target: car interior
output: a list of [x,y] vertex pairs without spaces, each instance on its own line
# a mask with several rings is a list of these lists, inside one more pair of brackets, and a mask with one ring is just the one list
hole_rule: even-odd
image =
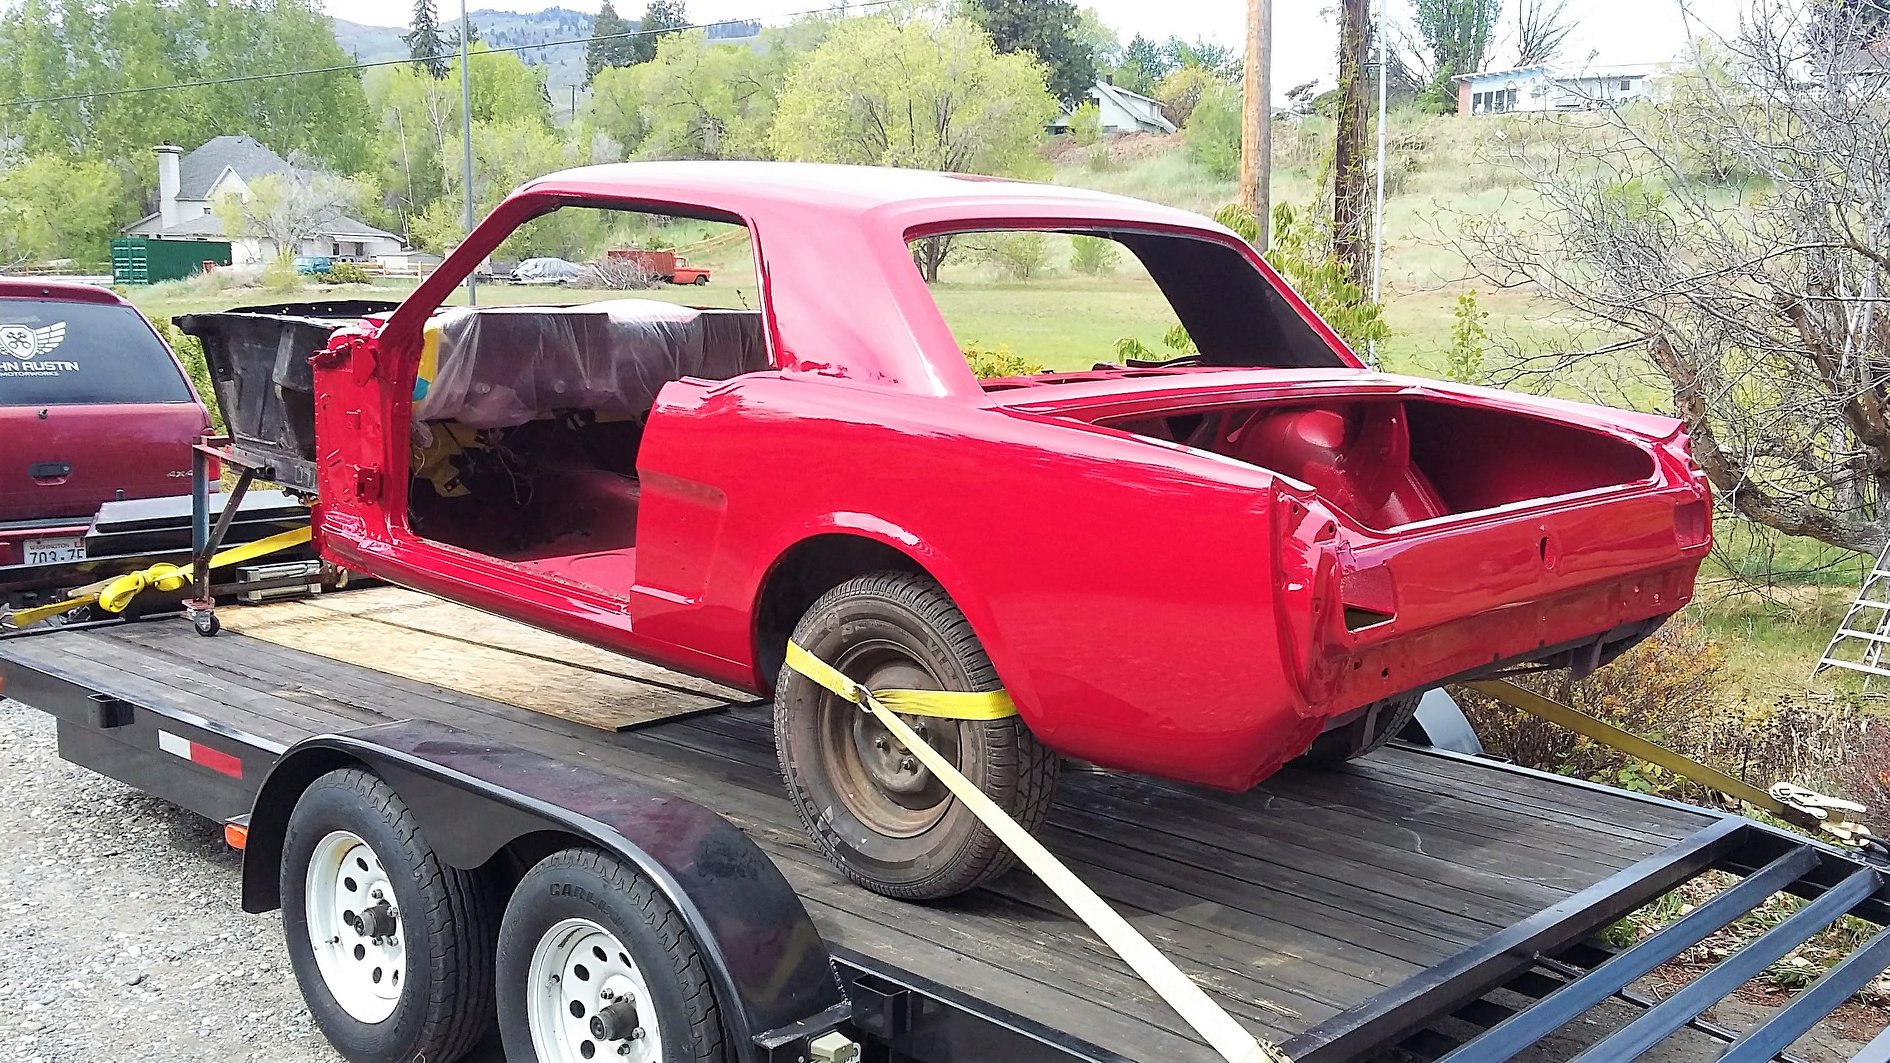
[[[771,367],[760,311],[738,307],[691,306],[631,290],[614,290],[601,285],[563,293],[595,301],[445,308],[428,321],[413,410],[408,523],[418,535],[517,564],[528,570],[627,596],[634,581],[638,503],[637,459],[645,425],[663,385],[684,378],[722,380]],[[675,289],[699,297],[704,288]]]

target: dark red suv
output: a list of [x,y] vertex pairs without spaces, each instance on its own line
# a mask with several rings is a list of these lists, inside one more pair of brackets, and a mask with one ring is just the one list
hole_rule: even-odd
[[173,353],[139,311],[110,290],[86,285],[0,279],[0,585],[8,567],[64,564],[85,559],[85,532],[100,504],[111,500],[185,494],[189,489],[191,443],[210,428],[210,417]]

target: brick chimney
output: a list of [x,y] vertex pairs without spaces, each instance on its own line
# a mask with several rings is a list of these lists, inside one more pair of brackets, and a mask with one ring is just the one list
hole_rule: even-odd
[[180,173],[181,148],[173,145],[160,145],[153,148],[157,159],[160,227],[167,229],[178,222],[177,199],[181,184]]

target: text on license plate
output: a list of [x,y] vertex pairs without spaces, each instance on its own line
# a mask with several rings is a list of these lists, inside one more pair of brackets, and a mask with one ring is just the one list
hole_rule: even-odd
[[29,539],[24,541],[24,563],[30,565],[57,564],[84,560],[87,556],[84,539],[77,537]]

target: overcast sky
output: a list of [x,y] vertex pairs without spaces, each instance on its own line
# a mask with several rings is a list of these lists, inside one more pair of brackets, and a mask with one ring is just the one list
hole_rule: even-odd
[[[1686,44],[1686,23],[1681,0],[1569,0],[1569,12],[1579,26],[1563,53],[1563,62],[1584,66],[1592,56],[1601,65],[1655,63],[1673,58]],[[1188,39],[1205,38],[1238,47],[1244,30],[1246,0],[1078,0],[1094,10],[1126,40],[1139,33],[1161,40],[1173,34]],[[1337,0],[1273,0],[1275,94],[1306,81],[1332,83],[1336,34],[1331,11]],[[754,17],[771,22],[796,12],[828,6],[832,0],[689,0],[688,11],[695,22]],[[380,0],[323,0],[330,14],[353,21],[378,25],[404,24],[411,5]],[[1695,25],[1730,33],[1741,0],[1683,0]],[[602,0],[468,0],[471,7],[528,11],[556,5],[595,12]],[[1497,68],[1513,60],[1513,37],[1505,29],[1491,62]],[[641,11],[641,0],[615,0],[621,14],[632,18]],[[1393,19],[1407,17],[1411,0],[1388,0]],[[457,16],[456,0],[440,0],[442,21]],[[1505,0],[1505,15],[1512,13],[1517,0]]]

